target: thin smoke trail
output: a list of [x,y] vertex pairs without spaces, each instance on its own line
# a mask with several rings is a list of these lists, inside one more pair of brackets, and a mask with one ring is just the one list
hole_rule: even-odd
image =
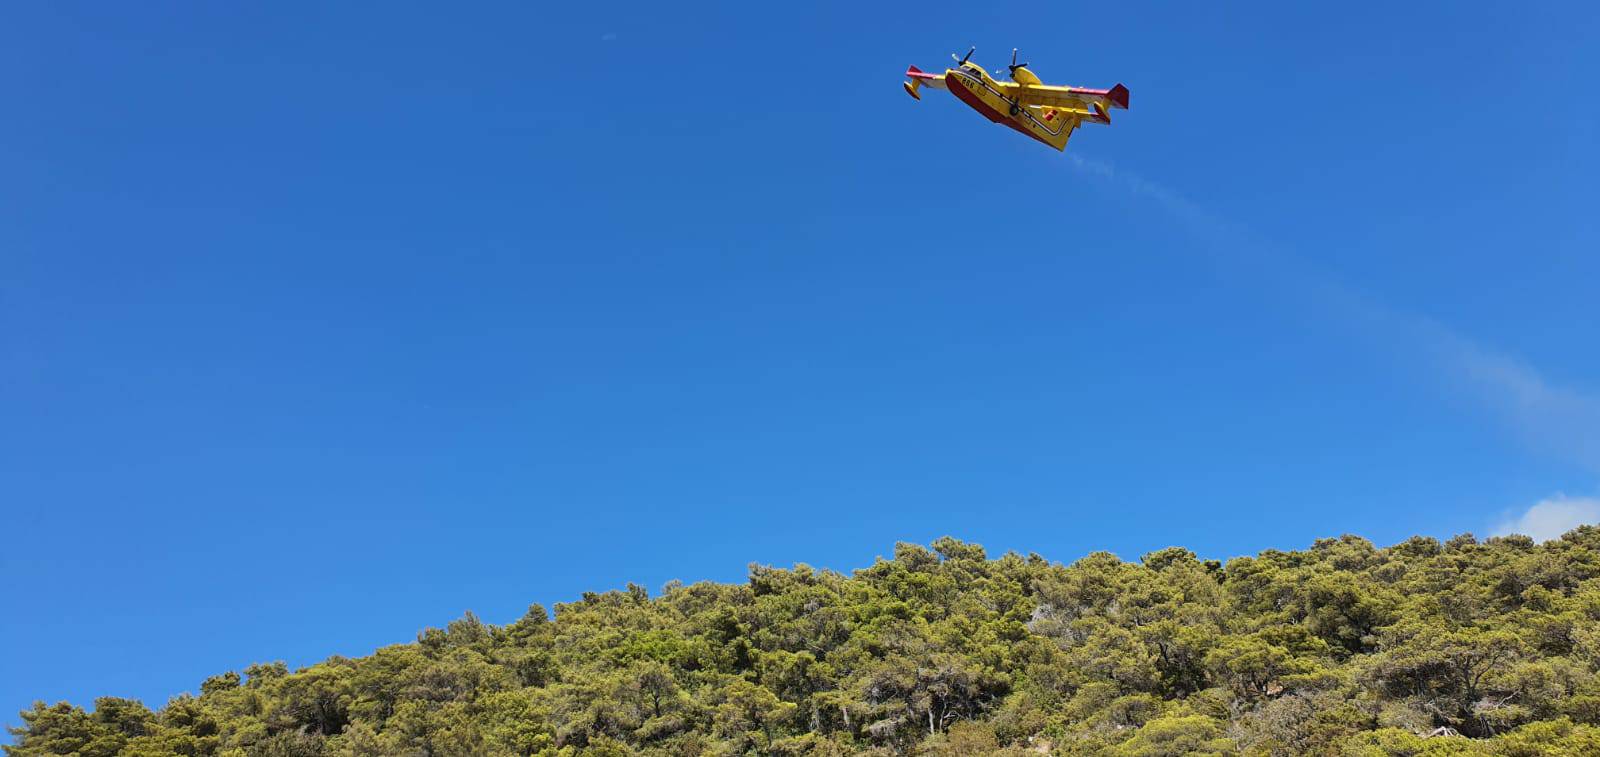
[[1227,264],[1254,265],[1266,270],[1280,286],[1288,286],[1301,300],[1403,341],[1410,351],[1428,358],[1424,362],[1442,379],[1469,385],[1484,404],[1528,444],[1600,474],[1600,396],[1551,382],[1533,366],[1510,353],[1484,345],[1435,320],[1372,300],[1301,258],[1258,238],[1253,232],[1216,215],[1176,191],[1101,161],[1067,154],[1074,169],[1121,188],[1128,194],[1151,201],[1194,235],[1211,244],[1213,255]]

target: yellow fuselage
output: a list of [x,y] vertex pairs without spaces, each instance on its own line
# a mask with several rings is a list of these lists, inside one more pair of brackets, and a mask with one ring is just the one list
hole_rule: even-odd
[[[1068,111],[1046,107],[1021,105],[1005,94],[1006,87],[995,80],[983,69],[976,64],[968,62],[946,71],[944,79],[950,92],[993,122],[1003,124],[1059,150],[1064,149],[1070,135],[1079,122],[1079,117]],[[1035,86],[1041,83],[1037,76],[1025,68],[1018,68],[1013,75],[1014,86]]]

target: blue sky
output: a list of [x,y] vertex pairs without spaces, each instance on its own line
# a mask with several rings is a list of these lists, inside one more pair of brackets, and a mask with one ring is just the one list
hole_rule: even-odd
[[[749,562],[859,568],[894,545],[947,535],[1067,561],[1101,548],[1129,557],[1175,543],[1219,559],[1350,532],[1387,544],[1415,534],[1487,533],[1539,503],[1591,518],[1600,489],[1600,266],[1597,11],[1588,3],[1488,4],[1070,4],[980,15],[970,4],[479,4],[464,10],[417,4],[27,4],[11,7],[0,44],[0,502],[8,536],[0,560],[10,597],[0,636],[0,722],[33,701],[134,695],[156,704],[220,671],[278,658],[297,665],[402,641],[471,609],[492,622],[629,581],[740,580]],[[941,92],[914,103],[898,87],[906,64],[934,69],[971,44],[991,68],[1017,46],[1046,81],[1132,88],[1132,109],[1077,133],[1064,156],[990,123]]]

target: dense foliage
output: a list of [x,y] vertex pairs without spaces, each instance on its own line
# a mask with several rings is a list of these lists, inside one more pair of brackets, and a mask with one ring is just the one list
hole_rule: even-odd
[[360,659],[334,658],[293,673],[279,662],[215,676],[155,713],[132,699],[98,698],[92,713],[65,703],[24,711],[10,755],[564,755],[833,754],[1340,755],[1600,754],[1600,528],[1584,527],[1542,545],[1518,536],[1487,540],[1416,538],[1382,550],[1355,536],[1323,540],[1302,552],[1269,551],[1220,564],[1176,547],[1130,563],[1100,552],[1066,566],[1012,553],[990,561],[980,547],[946,538],[924,547],[902,543],[888,559],[848,576],[799,565],[791,570],[753,566],[744,584],[670,584],[654,599],[638,585],[556,606],[553,620],[539,605],[509,626],[488,626],[471,615]]

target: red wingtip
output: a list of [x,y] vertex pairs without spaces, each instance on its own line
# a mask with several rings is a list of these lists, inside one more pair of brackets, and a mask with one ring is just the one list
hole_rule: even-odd
[[1129,98],[1130,92],[1123,84],[1119,83],[1108,92],[1108,98],[1117,106],[1126,110],[1129,106]]
[[920,69],[913,65],[908,67],[907,74],[916,74],[923,73]]

